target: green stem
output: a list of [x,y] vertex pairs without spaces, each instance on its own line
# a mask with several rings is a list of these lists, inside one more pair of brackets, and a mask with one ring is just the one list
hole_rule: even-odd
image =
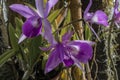
[[84,20],[82,19],[76,19],[78,20],[74,20],[67,24],[59,28],[54,32],[52,33],[54,34],[58,32],[62,29],[66,27],[70,27],[67,25],[70,25],[77,22],[82,21]]
[[87,76],[87,80],[92,80],[90,67],[89,68],[89,63],[88,63],[84,66],[86,67],[86,71],[87,75],[85,76]]

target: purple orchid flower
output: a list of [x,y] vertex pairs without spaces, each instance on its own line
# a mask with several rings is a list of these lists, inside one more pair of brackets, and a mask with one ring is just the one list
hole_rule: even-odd
[[81,65],[80,62],[85,63],[89,62],[87,61],[89,60],[93,57],[92,56],[93,51],[92,46],[94,43],[89,41],[79,40],[71,41],[69,40],[71,37],[73,33],[71,32],[69,32],[65,34],[62,36],[62,42],[57,42],[56,44],[52,44],[49,48],[39,48],[46,51],[47,50],[51,50],[51,52],[49,56],[48,60],[46,64],[45,70],[45,74],[51,71],[55,68],[61,63],[62,63],[67,67],[71,66],[72,65],[77,65],[79,68],[83,70]]
[[100,25],[106,26],[107,27],[108,26],[108,22],[106,21],[108,21],[108,17],[107,16],[103,11],[99,10],[98,10],[94,13],[90,13],[88,12],[92,4],[92,0],[90,0],[90,1],[84,13],[84,19],[85,21],[90,23],[89,28],[90,26],[90,28],[96,36],[100,42],[100,40],[98,36],[94,30],[91,26],[93,23]]
[[22,42],[24,39],[29,38],[35,37],[41,34],[41,29],[42,31],[42,24],[44,27],[44,33],[42,33],[42,34],[45,38],[46,39],[50,42],[49,43],[53,44],[54,42],[51,30],[51,26],[48,20],[47,19],[48,13],[49,15],[51,8],[59,1],[57,0],[50,0],[46,3],[46,7],[44,9],[43,0],[35,0],[36,4],[36,6],[37,10],[35,10],[27,6],[20,4],[14,4],[10,6],[10,10],[11,9],[16,12],[20,14],[21,15],[26,18],[26,20],[23,25],[22,28],[22,34],[20,38],[18,43]]
[[114,16],[113,14],[114,19],[114,22],[117,27],[120,28],[120,11],[118,9],[119,5],[119,1],[117,0],[115,2],[114,11]]
[[108,22],[106,21],[108,21],[108,17],[107,16],[103,11],[99,10],[98,10],[94,13],[90,13],[88,12],[92,4],[92,0],[90,0],[90,1],[84,13],[84,20],[89,22],[93,24],[94,23],[98,24],[99,25],[108,26]]

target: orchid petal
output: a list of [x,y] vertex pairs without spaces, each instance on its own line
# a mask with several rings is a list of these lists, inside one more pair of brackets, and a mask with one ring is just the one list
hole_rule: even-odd
[[91,41],[85,40],[73,40],[75,41],[71,41],[71,42],[67,44],[70,45],[77,45],[79,43],[86,43],[92,46],[93,45],[96,43]]
[[63,62],[64,56],[64,49],[63,45],[59,43],[60,44],[55,44],[57,45],[53,47],[55,47],[54,50],[53,49],[50,55],[46,64],[45,73],[47,73],[54,69],[56,67],[62,62]]
[[66,56],[68,58],[63,60],[65,66],[68,67],[69,67],[74,64],[74,62],[70,57]]
[[24,35],[30,38],[37,36],[40,34],[42,27],[42,23],[40,18],[38,17],[33,16],[33,17],[30,18],[26,20],[24,24],[23,23],[22,31]]
[[120,23],[120,12],[119,12],[115,15],[114,16],[115,22]]
[[57,50],[53,50],[50,55],[46,64],[45,70],[45,74],[51,71],[58,66],[61,62],[61,61],[57,52]]
[[44,18],[44,5],[43,0],[35,0],[36,6],[36,7],[41,18]]
[[62,37],[62,41],[64,42],[69,41],[73,34],[73,32],[69,31],[65,33]]
[[[80,42],[76,41],[72,41],[71,44],[68,45],[74,48],[72,49],[75,51],[71,51],[71,55],[72,55],[81,62],[85,63],[89,62],[87,61],[92,58],[92,55],[93,51],[92,46],[85,42],[82,42],[78,41]],[[77,49],[74,49],[75,48]]]
[[80,51],[76,57],[79,61],[83,63],[87,63],[89,59],[90,60],[92,57],[93,49],[92,48],[89,44],[85,43],[81,43],[80,46]]
[[114,12],[115,15],[119,13],[118,9],[119,5],[119,4],[118,0],[115,0]]
[[90,1],[85,11],[84,12],[84,16],[87,14],[92,4],[92,0],[90,0]]
[[53,49],[50,55],[46,64],[45,73],[47,73],[54,69],[56,67],[62,62],[63,62],[64,56],[64,49],[63,45],[59,43],[59,44],[56,45],[54,51]]
[[91,22],[92,16],[93,18],[94,13],[86,13],[86,15],[84,15],[84,20],[90,22]]
[[[70,51],[69,47],[66,47],[69,49],[66,49],[66,53],[64,54],[64,58],[63,62],[66,67],[69,67],[74,64],[74,62],[71,57],[71,55],[70,53],[69,55]],[[68,53],[67,54],[67,52],[68,52]]]
[[115,0],[115,8],[118,8],[119,4],[119,1],[117,0]]
[[24,34],[22,34],[18,42],[18,45],[20,43],[27,38]]
[[61,60],[62,62],[64,59],[64,55],[66,54],[65,47],[64,48],[63,44],[59,43],[56,45],[57,54],[58,53]]
[[47,19],[44,19],[43,22],[44,27],[44,31],[43,35],[46,40],[48,40],[48,42],[52,44],[56,44],[56,40],[55,42],[53,35],[52,34],[51,26]]
[[29,17],[37,15],[37,13],[27,6],[20,4],[15,4],[8,6],[11,7],[9,8],[16,12],[25,17],[26,18],[31,18]]
[[109,25],[107,21],[108,19],[107,15],[102,11],[101,10],[97,10],[94,14],[94,16],[93,16],[91,21],[93,22],[91,23],[94,23],[102,25],[107,27]]
[[59,0],[49,0],[46,5],[45,14],[47,17],[48,15],[49,14],[51,9],[58,1]]

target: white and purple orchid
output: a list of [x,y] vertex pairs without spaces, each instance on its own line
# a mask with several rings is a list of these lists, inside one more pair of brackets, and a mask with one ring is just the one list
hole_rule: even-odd
[[114,13],[113,18],[114,16],[114,22],[117,27],[120,28],[120,11],[118,9],[119,5],[119,1],[117,0],[115,0]]
[[101,10],[98,10],[94,13],[90,13],[88,12],[92,4],[92,0],[90,0],[90,1],[84,13],[84,20],[92,24],[94,23],[100,25],[106,26],[107,28],[108,24],[108,18],[106,14]]
[[80,62],[85,63],[89,62],[87,61],[89,60],[93,57],[92,56],[93,51],[92,46],[94,43],[89,41],[78,40],[70,41],[70,37],[71,38],[73,33],[72,32],[68,32],[62,36],[62,40],[60,43],[60,41],[55,44],[53,44],[48,48],[39,48],[45,51],[47,50],[51,50],[51,52],[49,56],[48,60],[46,64],[45,70],[45,74],[51,71],[55,68],[61,63],[62,63],[67,67],[74,65],[76,65],[81,69],[83,70],[81,65]]
[[96,36],[99,41],[100,41],[99,37],[98,36],[92,27],[93,22],[94,23],[100,25],[102,25],[106,27],[109,25],[108,22],[108,18],[106,14],[101,10],[98,10],[94,13],[90,13],[88,12],[92,4],[92,0],[90,0],[90,1],[84,13],[84,20],[89,23],[89,26],[90,28]]
[[59,1],[57,0],[50,0],[46,3],[46,7],[44,7],[44,5],[43,0],[35,0],[37,10],[35,10],[31,8],[28,6],[27,6],[20,4],[12,4],[10,7],[10,9],[18,13],[24,17],[26,18],[26,20],[23,25],[22,28],[22,34],[20,38],[18,43],[22,42],[24,39],[29,38],[35,37],[41,34],[42,26],[44,26],[44,33],[42,34],[48,42],[52,44],[53,43],[54,43],[53,37],[51,29],[51,26],[48,20],[47,19],[48,13],[49,15],[51,8]]

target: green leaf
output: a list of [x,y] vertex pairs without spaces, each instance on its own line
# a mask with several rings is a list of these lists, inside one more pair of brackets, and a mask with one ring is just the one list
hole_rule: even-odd
[[28,6],[33,10],[36,11],[36,8],[32,5],[28,3],[25,2],[24,4]]
[[71,17],[70,10],[69,8],[68,11],[67,16],[65,20],[65,25],[67,22],[67,24],[71,21]]
[[18,44],[18,40],[15,35],[15,30],[11,24],[9,24],[9,33],[11,45],[13,48],[13,49],[18,50],[19,49]]
[[15,51],[16,50],[12,49],[7,51],[1,55],[0,56],[0,68],[7,60],[8,62],[8,59],[12,57],[14,54],[15,56]]
[[85,26],[85,40],[91,40],[92,34],[92,33],[88,25],[86,23]]
[[[61,36],[60,38],[62,39],[62,36],[66,33],[67,31],[72,29],[72,27],[73,26],[70,25],[66,26],[61,29],[62,31],[60,36]],[[70,13],[70,9],[68,9],[67,12],[67,14],[65,18],[64,25],[68,24],[68,22],[69,24],[71,20],[70,17],[71,17]]]
[[63,9],[58,9],[54,11],[48,16],[48,19],[51,24],[52,23],[53,23],[61,11]]
[[36,37],[30,40],[30,41],[27,46],[28,47],[28,51],[29,51],[27,55],[28,55],[29,62],[31,69],[38,60],[41,52],[42,51],[38,48],[40,47],[42,43],[41,44],[42,40],[42,38],[43,37],[39,36],[37,37]]
[[16,17],[15,19],[16,29],[16,34],[17,38],[19,38],[22,32],[21,31],[23,23],[22,19],[20,19]]

